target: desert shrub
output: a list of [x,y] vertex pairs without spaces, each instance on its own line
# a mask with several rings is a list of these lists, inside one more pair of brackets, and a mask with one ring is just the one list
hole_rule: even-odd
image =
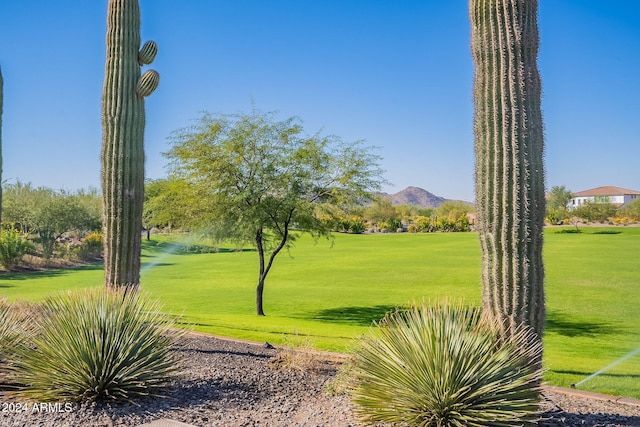
[[277,354],[269,361],[270,365],[279,369],[306,372],[318,371],[319,367],[322,363],[318,354],[314,349],[309,338],[300,336],[296,333],[292,336],[285,336],[282,346],[278,350]]
[[358,411],[367,423],[387,422],[393,424],[412,426],[510,426],[534,423],[538,416],[538,405],[540,393],[541,369],[536,361],[541,357],[542,347],[529,330],[524,328],[517,330],[511,338],[503,337],[500,321],[483,318],[480,308],[444,304],[436,307],[418,306],[393,312],[380,321],[374,331],[362,339],[360,348],[356,351],[355,370],[356,384],[352,393]]
[[350,218],[349,223],[349,227],[348,232],[356,234],[360,234],[364,232],[366,228],[366,224],[363,218],[353,216],[355,217]]
[[629,218],[630,222],[636,222],[640,221],[640,198],[631,201],[621,207],[617,212],[617,216]]
[[346,217],[340,218],[337,222],[332,228],[333,228],[340,232],[344,232],[348,233],[359,234],[364,232],[366,228],[365,222],[363,218],[358,216],[352,216],[350,217]]
[[100,233],[93,233],[86,236],[78,248],[78,257],[83,260],[85,260],[100,257],[103,251],[103,235]]
[[429,217],[422,216],[418,216],[414,218],[414,220],[415,225],[418,232],[429,232],[433,231],[434,227],[434,226]]
[[587,202],[573,210],[572,213],[577,217],[588,222],[595,222],[604,223],[608,222],[609,218],[616,216],[616,206],[610,203],[601,203]]
[[355,358],[351,355],[340,364],[334,377],[326,382],[323,388],[326,393],[332,396],[338,396],[350,394],[355,386],[355,377],[353,374],[355,367]]
[[455,219],[455,231],[462,232],[466,232],[471,231],[471,225],[468,216],[465,214],[461,214],[460,216]]
[[64,294],[48,298],[37,315],[38,330],[31,340],[32,348],[21,352],[16,364],[18,381],[25,386],[17,393],[23,397],[34,398],[42,401],[59,400],[129,399],[139,396],[159,394],[169,375],[176,370],[176,361],[168,351],[178,333],[173,329],[174,319],[161,314],[158,303],[148,301],[136,292],[120,290],[105,290],[103,288]]
[[[379,229],[383,232],[396,231],[394,230],[400,229],[402,228],[402,224],[401,220],[396,218],[392,218],[382,222],[377,223]],[[382,230],[386,230],[387,231],[382,231]]]
[[547,214],[545,220],[548,224],[556,225],[560,225],[566,220],[568,220],[570,216],[569,212],[565,209],[547,209]]
[[33,253],[34,249],[33,243],[31,243],[23,233],[11,226],[7,227],[0,227],[0,264],[6,269],[10,270],[17,266],[25,254]]

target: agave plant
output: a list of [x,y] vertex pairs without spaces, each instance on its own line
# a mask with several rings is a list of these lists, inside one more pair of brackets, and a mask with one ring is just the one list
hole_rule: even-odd
[[352,392],[358,411],[368,423],[385,422],[409,426],[509,426],[533,423],[538,418],[539,386],[542,373],[537,361],[543,348],[529,327],[522,326],[511,336],[503,335],[500,321],[483,317],[481,308],[446,303],[437,306],[415,305],[409,309],[392,312],[379,322],[372,333],[362,338],[355,356],[355,370],[356,384]]
[[136,291],[94,289],[79,292],[63,294],[46,299],[37,317],[38,331],[31,340],[32,348],[23,350],[17,363],[19,381],[25,386],[17,394],[44,401],[51,400],[129,399],[143,395],[158,395],[171,374],[176,370],[176,361],[169,351],[175,339],[180,334],[173,329],[175,320],[162,314],[158,303],[147,300]]

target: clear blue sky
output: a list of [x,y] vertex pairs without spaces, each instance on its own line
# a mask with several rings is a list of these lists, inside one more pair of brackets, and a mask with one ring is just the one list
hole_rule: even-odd
[[[362,140],[379,148],[391,193],[413,184],[445,198],[474,200],[472,71],[467,0],[141,0],[143,41],[153,39],[159,44],[159,56],[151,66],[162,75],[158,90],[147,99],[146,168],[147,178],[163,178],[168,134],[187,125],[203,111],[231,113],[250,110],[253,101],[261,111],[279,111],[282,117],[299,116],[310,133],[338,134],[346,141]],[[104,71],[106,0],[2,0],[0,7],[0,63],[5,81],[3,125],[4,180],[71,190],[99,185],[101,132],[100,105]],[[539,17],[541,44],[539,63],[543,84],[547,186],[564,185],[575,192],[605,184],[640,190],[640,0],[540,0]]]

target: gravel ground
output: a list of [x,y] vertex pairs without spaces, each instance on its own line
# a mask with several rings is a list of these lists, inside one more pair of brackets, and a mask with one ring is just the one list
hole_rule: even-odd
[[[343,427],[360,425],[347,396],[331,396],[323,391],[325,383],[335,375],[337,363],[315,352],[302,355],[258,345],[189,334],[175,350],[185,358],[178,377],[168,386],[167,397],[139,400],[137,405],[127,403],[113,404],[97,403],[80,405],[76,404],[54,403],[49,405],[23,404],[0,392],[0,426],[136,426],[160,419],[171,419],[198,426],[274,426],[278,427],[307,426]],[[541,426],[640,426],[640,406],[569,395],[546,389]],[[305,370],[276,366],[279,360],[281,365],[299,356],[293,366],[306,366]]]

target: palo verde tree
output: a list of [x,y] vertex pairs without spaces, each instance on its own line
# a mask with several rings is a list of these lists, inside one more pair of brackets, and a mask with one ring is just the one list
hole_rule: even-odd
[[181,211],[185,223],[193,229],[205,229],[229,237],[253,243],[257,250],[259,260],[258,279],[256,290],[256,313],[264,316],[263,295],[265,281],[277,255],[295,240],[292,228],[309,232],[315,236],[328,235],[329,227],[320,217],[331,213],[331,209],[320,210],[328,204],[348,205],[368,198],[370,190],[378,189],[382,181],[377,157],[360,143],[345,144],[338,137],[306,136],[300,123],[294,118],[276,120],[275,113],[264,113],[254,110],[250,114],[216,115],[204,114],[193,127],[176,131],[171,138],[172,148],[165,154],[170,160],[171,179],[184,180]]
[[476,211],[482,255],[483,306],[486,312],[505,321],[507,332],[515,330],[518,324],[529,324],[541,340],[545,316],[544,273],[542,253],[545,206],[543,155],[543,128],[541,108],[541,83],[537,65],[538,40],[537,0],[469,0],[473,57],[475,67],[474,90],[475,114],[474,122],[476,166],[475,175],[476,197]]
[[139,286],[142,214],[144,198],[144,133],[145,119],[144,98],[152,93],[158,86],[159,74],[152,69],[141,75],[141,66],[152,62],[158,50],[155,42],[148,41],[140,49],[140,14],[138,0],[109,0],[107,7],[107,26],[105,75],[102,98],[102,122],[103,134],[101,158],[102,165],[103,218],[105,281],[107,287],[129,286],[135,289]]

